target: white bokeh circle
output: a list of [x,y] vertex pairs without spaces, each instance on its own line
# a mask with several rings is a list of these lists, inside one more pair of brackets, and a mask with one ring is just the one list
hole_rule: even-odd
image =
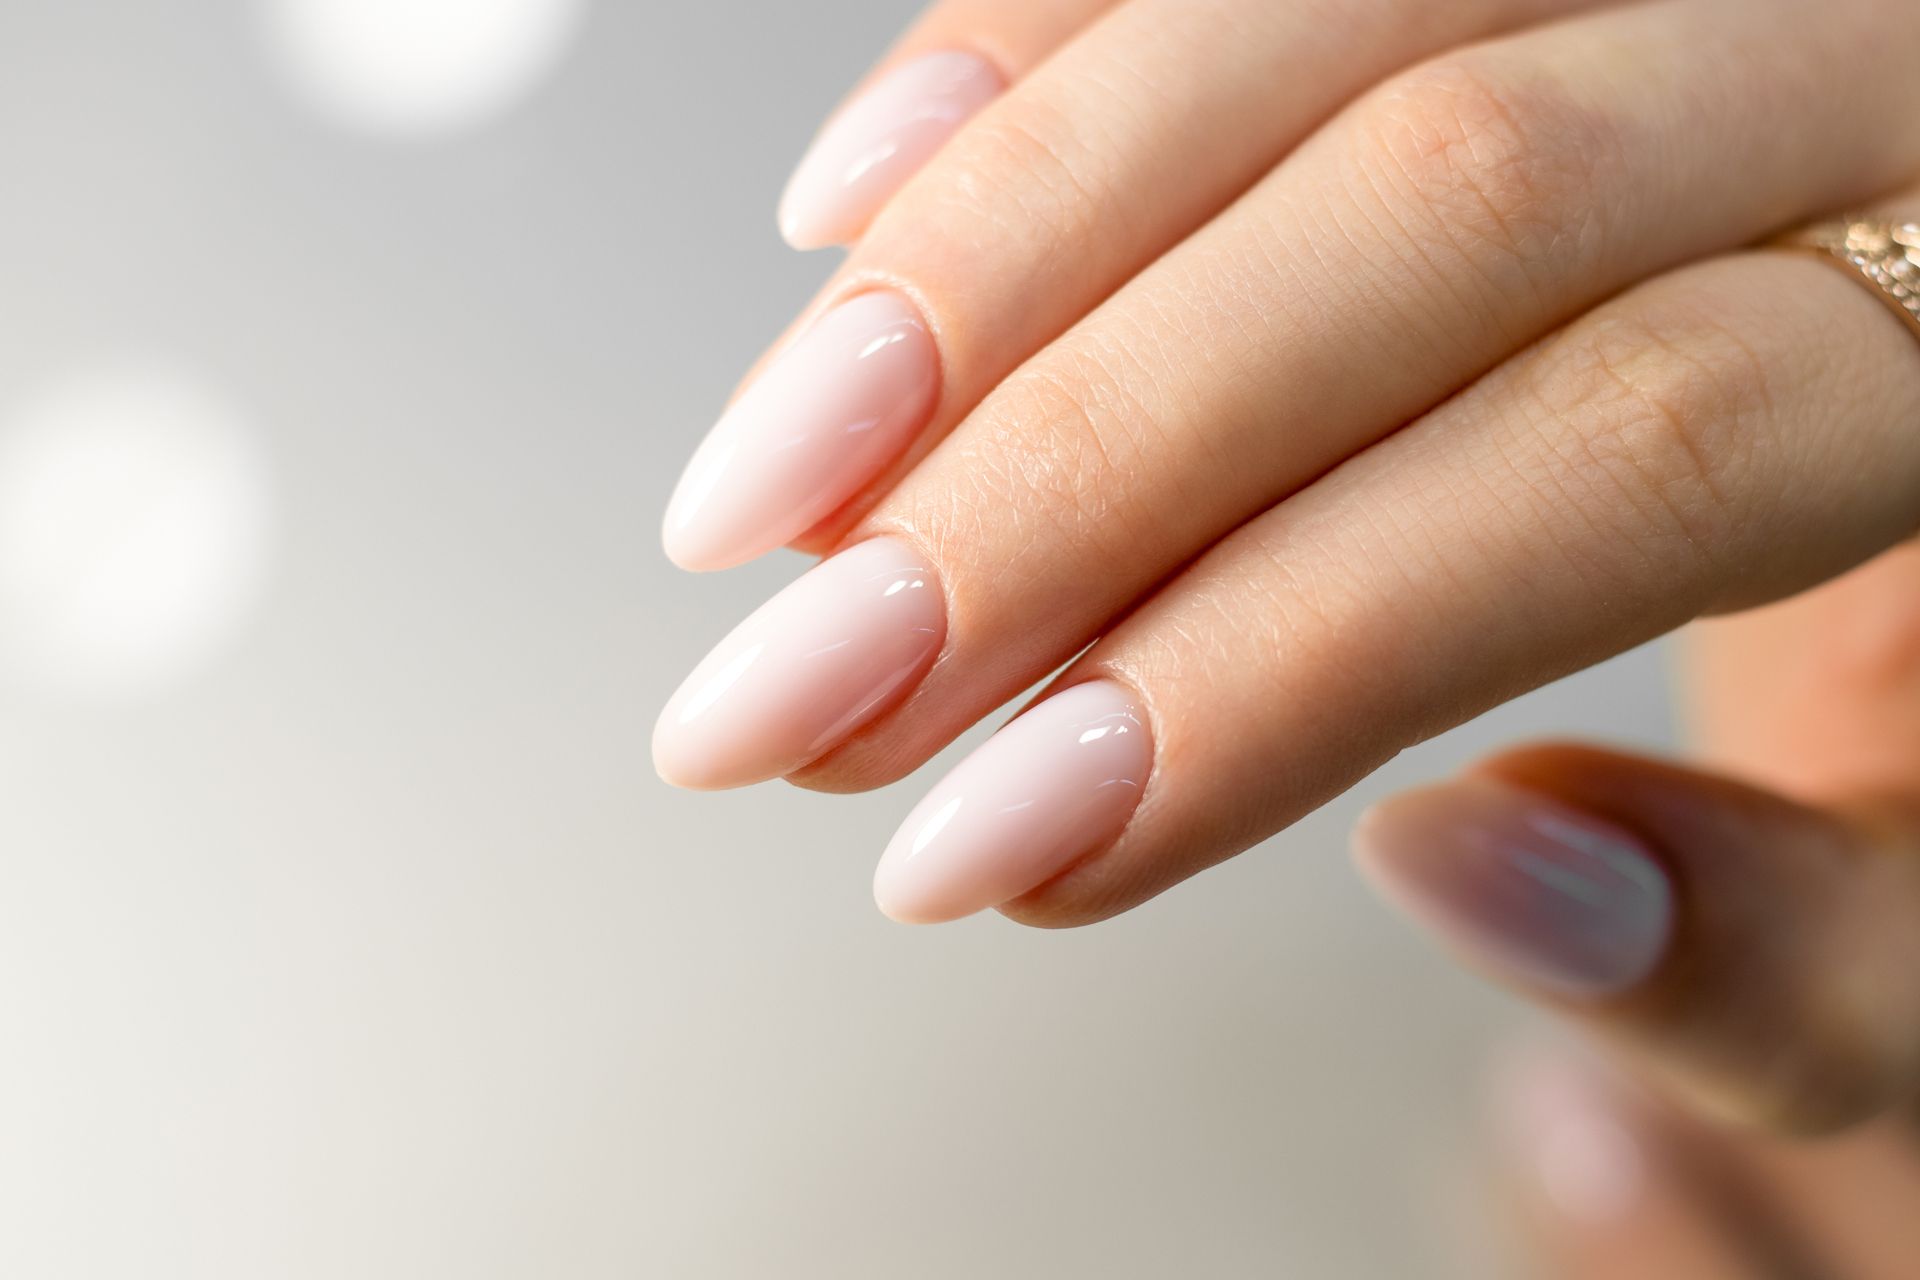
[[377,135],[433,138],[483,125],[518,104],[555,69],[572,43],[584,16],[585,0],[259,0],[269,52],[295,92],[335,122]]
[[186,677],[227,649],[251,615],[264,581],[271,519],[270,484],[257,439],[219,392],[176,365],[140,360],[83,371],[52,384],[0,416],[0,681],[60,696],[121,697],[155,692]]

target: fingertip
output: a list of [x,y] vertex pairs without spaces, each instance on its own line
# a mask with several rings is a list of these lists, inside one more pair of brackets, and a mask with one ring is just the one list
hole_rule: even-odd
[[1135,695],[1114,681],[1096,680],[1072,686],[1036,704],[986,742],[945,777],[915,807],[886,848],[876,870],[876,897],[891,917],[920,923],[954,920],[1010,902],[1055,878],[1080,859],[1112,843],[1131,819],[1154,761],[1145,715]]
[[707,460],[702,452],[691,462],[668,505],[660,530],[660,545],[669,562],[683,571],[702,574],[722,571],[748,563],[772,549],[742,537],[731,522],[707,510],[711,478],[703,474]]
[[798,252],[812,252],[846,246],[854,237],[838,225],[817,215],[796,192],[790,184],[779,204],[777,223],[781,238],[788,247]]
[[1404,794],[1375,806],[1355,827],[1354,842],[1358,865],[1386,900],[1484,970],[1535,991],[1573,999],[1602,999],[1630,990],[1651,975],[1665,956],[1672,930],[1673,892],[1661,863],[1635,835],[1609,822],[1491,777],[1471,776]]
[[856,545],[807,572],[729,632],[695,668],[669,700],[654,729],[653,748],[657,770],[674,785],[704,790],[744,786],[788,776],[842,743],[903,698],[933,663],[945,636],[945,608],[938,582],[917,549],[898,538],[880,537]]
[[895,923],[912,926],[927,926],[951,923],[979,913],[977,909],[957,908],[953,905],[917,896],[911,891],[876,874],[873,890],[874,903],[881,914]]
[[796,249],[813,249],[848,243],[857,238],[884,204],[979,110],[1004,90],[1006,82],[993,65],[978,55],[958,50],[938,50],[897,65],[846,104],[821,131],[801,159],[781,196],[779,218],[783,238]]
[[969,899],[955,894],[949,879],[924,875],[924,868],[913,865],[915,838],[920,826],[911,818],[889,842],[873,872],[872,889],[874,902],[881,914],[899,924],[917,926],[947,924],[977,914],[985,908]]
[[699,574],[719,572],[749,563],[765,553],[757,550],[743,552],[736,548],[725,547],[667,531],[662,538],[662,550],[670,562],[681,571]]
[[683,700],[684,694],[677,694],[657,718],[651,742],[651,758],[656,775],[668,785],[678,790],[693,792],[709,792],[734,789],[760,779],[738,777],[737,771],[726,769],[725,760],[697,749],[692,738],[678,722],[677,712]]

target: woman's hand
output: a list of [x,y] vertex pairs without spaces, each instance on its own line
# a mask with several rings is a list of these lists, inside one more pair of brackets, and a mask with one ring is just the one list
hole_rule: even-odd
[[[1803,592],[1891,546],[1920,524],[1920,346],[1863,284],[1807,256],[1740,248],[1825,210],[1879,200],[1920,179],[1920,7],[1909,0],[1454,0],[949,0],[935,9],[803,164],[784,213],[796,241],[859,239],[849,262],[700,449],[667,515],[668,550],[690,568],[723,568],[785,543],[835,554],[724,641],[664,712],[654,743],[662,774],[686,786],[731,786],[784,775],[818,789],[865,789],[903,777],[974,722],[1071,660],[1048,694],[934,789],[881,860],[882,907],[902,920],[946,920],[991,906],[1038,925],[1082,924],[1119,912],[1274,833],[1408,746],[1530,688],[1698,618]],[[1645,976],[1615,955],[1592,961],[1615,984]],[[1651,880],[1638,911],[1663,919]]]
[[[1521,1102],[1511,1129],[1544,1194],[1530,1197],[1555,1253],[1611,1259],[1619,1268],[1570,1274],[1912,1276],[1920,1267],[1920,887],[1920,547],[1908,546],[1784,604],[1701,626],[1690,649],[1698,735],[1715,775],[1578,748],[1543,747],[1505,754],[1448,783],[1387,800],[1360,824],[1360,860],[1388,892],[1481,970],[1540,1002],[1598,1041],[1678,1109],[1595,1084],[1592,1072],[1527,1070],[1502,1093]],[[1796,1271],[1738,1267],[1629,1269],[1628,1256],[1659,1257],[1668,1240],[1734,1242],[1771,1223],[1819,1263]],[[1681,1119],[1682,1112],[1800,1137],[1875,1122],[1860,1136],[1798,1150]],[[1569,1168],[1585,1182],[1627,1187],[1633,1194],[1562,1194],[1552,1185]],[[1723,1185],[1775,1210],[1729,1214]]]
[[1460,779],[1389,799],[1363,819],[1355,836],[1361,863],[1392,899],[1433,928],[1474,966],[1556,1011],[1698,1112],[1788,1133],[1828,1133],[1920,1101],[1920,548],[1909,545],[1796,600],[1700,626],[1689,649],[1697,733],[1711,773],[1577,747],[1545,746],[1509,752],[1477,766]]

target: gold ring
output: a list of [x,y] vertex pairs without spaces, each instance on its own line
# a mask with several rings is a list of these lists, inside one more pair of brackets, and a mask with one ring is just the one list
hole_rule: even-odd
[[1792,233],[1775,243],[1782,247],[1812,251],[1868,285],[1902,320],[1920,338],[1920,222],[1864,218],[1848,218],[1820,223]]

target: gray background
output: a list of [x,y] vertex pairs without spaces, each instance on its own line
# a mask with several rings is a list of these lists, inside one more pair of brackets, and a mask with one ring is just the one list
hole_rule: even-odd
[[0,19],[0,414],[58,372],[122,350],[163,351],[238,405],[269,460],[276,531],[263,595],[227,648],[140,697],[73,698],[18,675],[0,687],[0,1266],[7,1277],[1401,1277],[1481,1274],[1472,1243],[1484,1063],[1524,1015],[1443,963],[1374,905],[1344,861],[1344,831],[1365,800],[1524,734],[1571,731],[1658,744],[1668,729],[1656,658],[1640,653],[1528,699],[1397,763],[1285,836],[1116,923],[1071,934],[1028,933],[993,917],[923,932],[883,922],[866,896],[873,857],[930,775],[866,798],[820,798],[777,785],[718,797],[671,793],[647,765],[653,711],[707,644],[803,565],[793,556],[704,580],[673,572],[656,549],[655,521],[679,465],[739,374],[830,268],[779,245],[770,213],[781,182],[819,117],[912,12],[903,0],[601,0],[556,72],[515,111],[444,139],[394,140],[341,128],[288,89],[238,0],[9,0]]

